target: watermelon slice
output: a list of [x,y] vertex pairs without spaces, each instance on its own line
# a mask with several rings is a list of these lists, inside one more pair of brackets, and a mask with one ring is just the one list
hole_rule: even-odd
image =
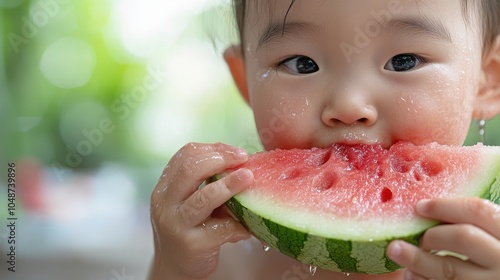
[[335,271],[375,274],[381,274],[394,271],[401,268],[387,257],[386,249],[391,240],[400,239],[416,244],[423,232],[438,222],[421,218],[415,215],[415,206],[418,201],[425,198],[471,196],[485,198],[500,204],[500,147],[485,146],[480,144],[472,147],[456,147],[444,146],[434,143],[421,146],[401,142],[394,145],[388,150],[376,145],[360,145],[350,146],[334,144],[331,148],[279,150],[255,153],[243,167],[251,169],[256,179],[254,186],[231,198],[227,204],[236,217],[258,238],[276,250],[309,265]]

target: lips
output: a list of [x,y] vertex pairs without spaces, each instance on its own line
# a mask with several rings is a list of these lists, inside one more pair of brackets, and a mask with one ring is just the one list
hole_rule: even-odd
[[[330,138],[325,147],[330,146],[335,143],[347,145],[356,145],[360,144],[371,145],[380,145],[387,150],[394,142],[390,137],[373,134],[367,131],[361,131],[351,130],[349,131],[336,131],[329,135]],[[329,139],[325,137],[324,139]]]

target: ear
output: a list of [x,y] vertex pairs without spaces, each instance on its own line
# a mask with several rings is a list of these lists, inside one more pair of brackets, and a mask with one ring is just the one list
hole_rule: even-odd
[[491,119],[500,113],[500,35],[497,36],[489,51],[485,57],[483,62],[482,75],[475,106],[473,116],[476,119]]
[[246,77],[245,65],[241,47],[240,45],[232,45],[225,50],[224,54],[224,58],[229,68],[236,85],[241,95],[249,105],[249,98]]

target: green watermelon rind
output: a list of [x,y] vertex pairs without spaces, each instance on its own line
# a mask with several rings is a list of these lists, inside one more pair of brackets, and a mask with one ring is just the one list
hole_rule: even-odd
[[[397,239],[406,241],[412,244],[418,245],[418,241],[428,227],[424,228],[420,231],[406,236],[399,236],[396,238],[374,241],[356,241],[331,238],[326,238],[312,234],[303,232],[278,224],[255,213],[241,204],[236,197],[232,197],[226,204],[240,222],[256,237],[278,251],[303,263],[314,266],[333,271],[373,274],[382,274],[394,271],[402,267],[389,259],[386,253],[389,244],[391,240]],[[305,249],[308,240],[310,245],[308,250],[303,250]]]
[[[226,204],[239,221],[256,237],[278,251],[303,263],[333,271],[372,274],[384,274],[403,268],[387,256],[387,247],[392,240],[402,240],[418,246],[420,237],[431,227],[440,224],[434,221],[419,231],[412,234],[373,241],[368,240],[364,241],[359,240],[355,241],[321,237],[284,226],[262,217],[241,204],[236,195],[230,199]],[[500,205],[500,175],[493,180],[489,188],[485,188],[479,197],[491,200]],[[312,245],[308,251],[303,251],[306,241],[311,241]],[[352,251],[354,246],[356,250]]]
[[[227,203],[228,208],[232,211],[238,220],[256,237],[278,251],[301,262],[309,265],[316,266],[333,271],[344,272],[352,272],[374,274],[382,274],[397,270],[401,267],[389,259],[386,254],[386,248],[391,240],[369,241],[356,241],[327,238],[303,232],[278,224],[255,213],[241,204],[236,197],[232,197]],[[418,241],[426,229],[411,235],[396,238],[413,244],[418,245]],[[306,245],[306,241],[310,241],[309,251],[303,250]],[[358,249],[353,253],[353,246]]]
[[[278,251],[303,263],[332,271],[369,274],[383,274],[392,272],[401,268],[386,255],[387,247],[392,240],[403,240],[418,246],[420,237],[424,234],[427,229],[439,224],[437,221],[419,219],[419,225],[415,227],[407,234],[398,233],[389,235],[382,239],[375,240],[369,237],[362,239],[340,238],[319,236],[287,225],[280,224],[269,219],[267,214],[269,210],[265,208],[258,213],[245,206],[244,194],[238,194],[230,199],[226,204],[237,219],[256,237]],[[472,186],[464,196],[474,196],[489,200],[500,205],[500,151],[495,149],[494,155],[484,155],[485,161],[482,165],[484,169],[468,182],[463,183]]]

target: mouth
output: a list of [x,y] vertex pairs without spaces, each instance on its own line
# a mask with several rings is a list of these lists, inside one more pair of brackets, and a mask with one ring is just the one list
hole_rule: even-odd
[[363,133],[348,132],[346,133],[339,133],[334,142],[330,142],[330,146],[334,144],[339,144],[351,146],[358,145],[381,145],[384,149],[388,149],[395,143],[387,137],[377,136],[368,134],[363,132]]

